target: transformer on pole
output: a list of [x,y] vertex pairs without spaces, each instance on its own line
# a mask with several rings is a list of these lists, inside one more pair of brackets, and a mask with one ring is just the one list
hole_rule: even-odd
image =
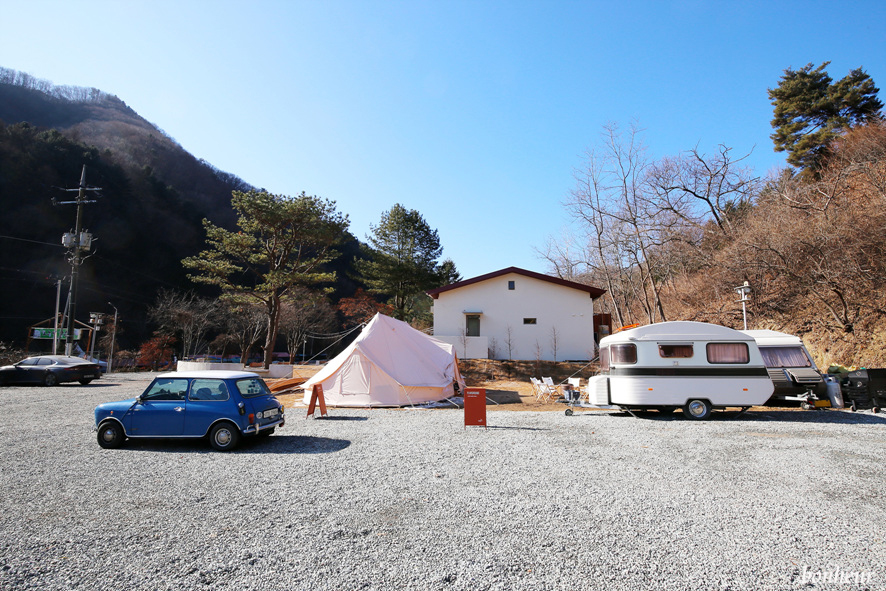
[[76,298],[79,267],[83,258],[83,253],[91,250],[92,234],[82,229],[82,217],[83,205],[97,202],[93,200],[86,200],[86,191],[97,191],[101,188],[86,186],[86,166],[83,165],[80,182],[78,189],[64,189],[68,191],[77,191],[78,195],[75,201],[65,201],[59,202],[53,199],[53,205],[73,204],[77,206],[75,226],[74,231],[63,234],[62,243],[68,250],[68,259],[72,267],[72,274],[69,289],[69,304],[68,327],[65,344],[65,355],[71,355],[73,351],[73,343],[75,328]]

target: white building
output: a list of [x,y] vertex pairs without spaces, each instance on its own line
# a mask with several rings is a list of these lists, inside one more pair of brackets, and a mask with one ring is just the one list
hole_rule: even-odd
[[456,346],[458,357],[532,360],[537,359],[562,361],[591,359],[595,356],[594,325],[594,300],[606,293],[602,289],[514,267],[503,269],[426,292],[433,298],[434,337]]

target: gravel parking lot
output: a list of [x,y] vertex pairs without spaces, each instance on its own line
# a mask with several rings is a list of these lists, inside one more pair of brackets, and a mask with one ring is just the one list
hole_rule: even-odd
[[303,408],[290,410],[286,428],[266,440],[249,442],[233,453],[214,453],[205,442],[130,441],[119,450],[101,450],[92,431],[94,405],[139,394],[151,377],[147,375],[110,375],[90,386],[0,388],[0,511],[0,589],[471,589],[886,589],[886,476],[886,420],[880,415],[834,411],[768,411],[699,423],[674,416],[637,419],[619,413],[488,412],[489,428],[464,427],[462,410],[331,410],[328,419],[305,420]]

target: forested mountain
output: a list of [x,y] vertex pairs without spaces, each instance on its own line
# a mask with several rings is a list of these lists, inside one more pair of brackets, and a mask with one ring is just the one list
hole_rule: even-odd
[[[135,346],[151,334],[145,315],[159,288],[195,289],[180,261],[201,251],[205,240],[202,218],[232,230],[236,222],[231,204],[232,191],[253,189],[245,181],[194,157],[154,125],[143,119],[121,100],[95,89],[57,86],[11,70],[0,68],[0,280],[0,341],[24,341],[29,326],[54,315],[57,279],[71,274],[60,237],[74,227],[75,206],[53,204],[52,198],[65,202],[75,195],[60,188],[76,188],[85,164],[87,185],[101,188],[95,203],[84,206],[83,227],[94,235],[92,254],[81,267],[77,320],[87,320],[89,311],[112,312],[109,301],[120,310],[123,345]],[[360,247],[350,234],[340,250],[348,252],[335,265],[346,266]],[[343,269],[339,269],[339,290],[348,295],[354,288]],[[64,307],[67,287],[61,293]]]

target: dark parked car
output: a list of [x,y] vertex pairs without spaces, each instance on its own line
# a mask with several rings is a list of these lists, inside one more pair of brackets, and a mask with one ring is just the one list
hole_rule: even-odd
[[233,371],[192,371],[159,374],[141,395],[134,399],[100,404],[95,410],[95,425],[98,443],[102,448],[117,448],[128,438],[207,438],[216,450],[225,451],[235,448],[242,436],[263,436],[271,434],[285,423],[284,409],[259,376],[251,372]]
[[79,357],[59,355],[44,355],[27,358],[13,365],[0,367],[0,384],[42,384],[48,386],[53,386],[66,382],[78,382],[85,385],[101,377],[101,369],[98,364]]

